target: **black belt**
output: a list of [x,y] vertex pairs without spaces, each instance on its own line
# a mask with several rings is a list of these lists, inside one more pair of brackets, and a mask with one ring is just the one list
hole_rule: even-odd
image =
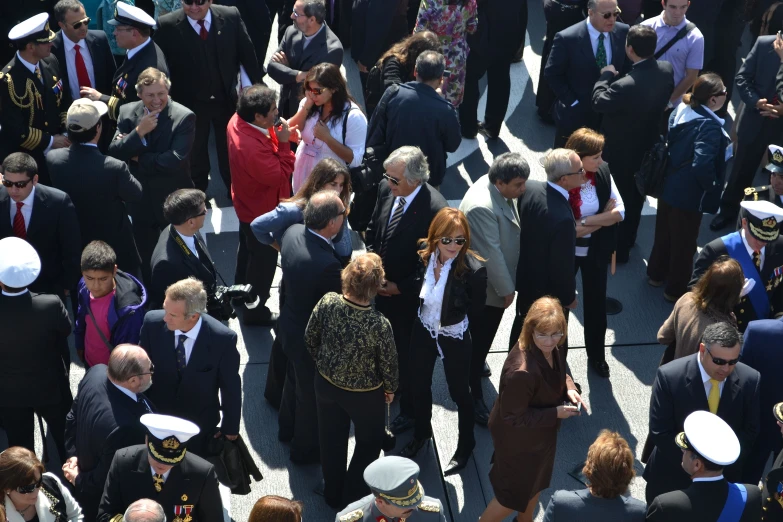
[[575,246],[582,247],[589,247],[591,242],[591,238],[589,237],[587,238],[583,237],[581,238],[576,238]]

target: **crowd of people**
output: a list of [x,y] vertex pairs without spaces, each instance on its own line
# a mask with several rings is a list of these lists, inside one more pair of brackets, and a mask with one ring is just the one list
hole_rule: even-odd
[[[494,448],[489,477],[494,493],[480,520],[499,522],[516,512],[519,522],[532,521],[541,494],[551,483],[561,422],[588,410],[568,362],[568,320],[577,303],[577,273],[581,273],[587,371],[611,378],[606,355],[607,273],[639,253],[635,243],[646,196],[636,178],[658,169],[657,213],[646,281],[675,306],[657,336],[666,348],[652,388],[647,439],[643,449],[645,502],[626,494],[634,473],[634,451],[616,431],[602,430],[586,454],[584,491],[556,491],[545,510],[544,520],[783,520],[783,395],[775,374],[783,341],[783,128],[783,5],[763,0],[544,0],[547,30],[536,100],[539,118],[554,125],[554,147],[541,156],[546,181],[532,181],[529,163],[516,151],[498,155],[453,209],[438,191],[447,175],[447,155],[468,139],[498,140],[508,106],[511,66],[524,46],[528,7],[525,1],[414,0],[281,0],[220,2],[209,0],[60,0],[0,5],[4,66],[0,74],[0,207],[7,217],[0,227],[0,323],[5,333],[0,356],[0,419],[10,447],[0,454],[0,521],[213,522],[224,518],[220,482],[245,495],[261,476],[240,435],[243,396],[237,336],[226,321],[275,330],[264,395],[278,413],[278,440],[289,447],[293,466],[319,464],[324,478],[318,492],[340,522],[429,518],[446,521],[442,503],[421,490],[415,458],[433,439],[432,373],[439,358],[458,414],[458,443],[444,475],[462,473],[476,448],[475,424],[489,428]],[[202,231],[211,208],[210,192],[226,190],[240,224],[233,285],[219,274]],[[486,359],[506,310],[517,303],[495,404],[485,403],[481,380],[491,375]],[[249,521],[301,522],[301,502],[266,495],[254,505]],[[35,414],[45,421],[62,468],[49,473],[35,454]],[[347,48],[360,73],[363,97],[354,97],[340,68]],[[697,249],[702,215],[716,214],[709,228],[727,233]],[[733,130],[724,121],[735,82],[742,101]],[[737,49],[747,27],[755,42],[737,72]],[[68,377],[73,363],[87,369],[74,398]],[[483,121],[478,119],[479,81],[487,75],[487,103]],[[278,262],[282,270],[278,306],[268,306]],[[396,436],[411,429],[414,437],[391,457]],[[752,186],[759,166],[770,183]],[[281,86],[279,94],[262,82],[266,74]],[[356,447],[346,468],[352,424]],[[666,152],[657,166],[649,167],[655,150]],[[271,38],[279,45],[264,64]],[[78,360],[71,361],[70,333]]]

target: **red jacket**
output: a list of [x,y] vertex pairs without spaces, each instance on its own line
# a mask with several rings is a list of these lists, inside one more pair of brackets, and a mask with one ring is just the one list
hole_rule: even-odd
[[234,114],[227,127],[228,152],[232,179],[231,193],[235,211],[240,222],[249,223],[255,218],[276,208],[279,202],[291,196],[291,176],[294,169],[295,156],[288,142],[279,143],[273,127],[269,129],[270,137],[266,136],[261,132]]

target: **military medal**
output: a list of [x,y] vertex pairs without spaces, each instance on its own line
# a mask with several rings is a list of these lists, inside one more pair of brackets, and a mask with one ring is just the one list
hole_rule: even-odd
[[[194,505],[175,505],[174,508],[175,517],[172,522],[191,522],[193,519],[191,515]],[[184,494],[183,497],[187,497]]]

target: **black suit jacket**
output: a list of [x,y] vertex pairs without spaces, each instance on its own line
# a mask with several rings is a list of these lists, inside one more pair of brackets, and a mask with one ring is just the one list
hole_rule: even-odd
[[169,99],[169,103],[159,115],[157,127],[144,138],[146,146],[135,130],[138,123],[145,114],[145,107],[141,101],[125,105],[121,108],[117,123],[117,130],[109,147],[108,154],[129,163],[131,172],[142,184],[143,198],[141,205],[134,205],[138,210],[132,213],[133,217],[144,215],[147,220],[153,219],[162,228],[168,223],[163,216],[162,205],[168,195],[180,188],[192,188],[193,184],[190,175],[190,157],[195,136],[196,115],[183,105]]
[[[80,505],[95,518],[115,451],[130,446],[144,443],[146,430],[139,420],[141,415],[153,411],[151,402],[147,401],[150,411],[117,388],[108,378],[106,365],[100,364],[90,368],[79,384],[77,395],[66,418],[65,444],[68,457],[78,457],[79,473],[76,482],[76,491]],[[140,398],[145,398],[143,394],[138,394]]]
[[[82,246],[79,224],[76,211],[70,198],[65,192],[39,183],[35,187],[32,211],[27,230],[27,241],[36,249],[41,261],[41,273],[29,288],[35,292],[60,294],[64,290],[75,289],[80,276],[80,262]],[[11,204],[15,205],[5,187],[0,187],[0,239],[13,236],[13,225],[10,215]]]
[[224,6],[233,6],[237,8],[245,25],[248,34],[255,48],[255,52],[258,63],[258,68],[263,75],[265,71],[263,63],[265,59],[267,49],[269,45],[269,41],[274,14],[270,15],[269,9],[266,3],[254,0],[226,0],[219,2]]
[[17,296],[0,295],[0,329],[3,333],[3,339],[0,345],[0,407],[31,407],[57,404],[70,393],[66,372],[59,348],[71,332],[70,318],[61,300],[56,295],[27,293]]
[[100,240],[109,244],[117,255],[117,264],[120,269],[134,273],[139,268],[141,262],[136,246],[126,204],[140,202],[142,198],[142,188],[140,183],[130,172],[126,163],[101,153],[96,146],[74,144],[70,147],[51,151],[46,158],[53,186],[68,194],[75,207],[79,223],[82,243],[81,248],[94,240]]
[[[599,128],[600,119],[592,108],[592,90],[600,74],[594,54],[586,21],[581,21],[556,34],[544,71],[547,80],[558,100],[555,106],[555,117],[561,127],[575,129],[582,126],[587,126],[595,129]],[[617,22],[610,36],[612,51],[612,65],[621,73],[625,72],[627,65],[625,50],[626,37],[629,29],[628,25]]]
[[[85,38],[86,47],[92,59],[93,70],[95,83],[92,87],[102,93],[107,93],[111,91],[112,83],[117,67],[105,32],[101,30],[89,30]],[[64,87],[70,94],[71,88],[67,67],[67,61],[65,55],[65,45],[62,30],[56,32],[56,37],[52,43],[52,52],[56,57],[61,67],[60,72]]]
[[576,291],[574,273],[576,226],[572,210],[568,201],[561,193],[545,182],[529,181],[525,194],[517,200],[521,226],[520,241],[520,254],[517,266],[516,288],[519,293],[517,309],[524,315],[535,300],[548,295],[558,298],[562,306],[566,307],[574,301]]
[[408,34],[407,17],[408,6],[413,0],[354,0],[351,17],[351,55],[354,60],[365,65],[369,70],[378,60],[389,48]]
[[170,76],[167,61],[162,51],[151,39],[147,44],[134,54],[130,59],[126,57],[116,70],[113,77],[109,92],[102,92],[101,100],[109,106],[108,116],[112,120],[117,120],[120,108],[124,105],[139,100],[135,87],[139,74],[149,67],[153,67]]
[[602,156],[609,163],[615,176],[632,176],[638,168],[645,153],[651,148],[658,138],[659,134],[658,124],[674,89],[673,70],[671,64],[651,58],[634,65],[627,75],[617,78],[610,72],[603,73],[593,87],[592,96],[592,103],[594,111],[602,115],[601,130],[607,140]]
[[[671,361],[658,369],[651,396],[649,423],[651,441],[655,446],[648,460],[643,476],[650,486],[661,492],[674,491],[687,488],[692,480],[681,468],[682,452],[675,442],[675,438],[683,429],[685,418],[691,413],[698,410],[709,411],[707,396],[697,360],[699,353]],[[726,380],[721,394],[717,415],[727,422],[739,439],[742,450],[740,457],[735,463],[725,468],[724,473],[728,481],[737,482],[741,476],[743,461],[759,432],[760,377],[758,372],[742,363],[738,363],[734,370]]]
[[[153,383],[147,394],[161,413],[177,416],[190,420],[199,426],[202,438],[211,437],[220,419],[220,409],[224,412],[221,430],[224,434],[234,435],[239,433],[242,396],[236,333],[208,315],[201,315],[202,324],[186,367],[180,380],[177,373],[175,349],[176,344],[174,332],[168,329],[163,320],[164,310],[155,310],[147,313],[142,326],[139,343],[147,352],[155,367]],[[218,391],[222,397],[222,407],[218,395]]]
[[162,506],[168,520],[175,517],[175,506],[190,505],[194,506],[191,514],[192,522],[214,522],[223,520],[223,509],[216,472],[213,465],[191,452],[187,452],[183,460],[173,467],[160,493],[155,492],[146,446],[142,444],[121,449],[115,455],[111,465],[99,509],[98,522],[109,522],[125,512],[128,506],[137,500],[145,498],[152,499]]
[[297,112],[301,93],[301,83],[297,83],[296,78],[299,71],[309,71],[313,66],[323,63],[330,63],[341,66],[343,58],[343,48],[339,39],[325,23],[321,32],[314,36],[306,48],[304,48],[304,35],[294,24],[287,28],[276,52],[284,52],[287,58],[288,65],[270,61],[267,66],[269,76],[281,85],[281,90],[279,104],[281,117],[291,117]]
[[770,104],[776,93],[776,77],[780,64],[780,59],[774,49],[773,44],[777,35],[760,36],[756,41],[742,64],[736,76],[736,86],[745,105],[742,111],[738,116],[737,129],[737,137],[744,142],[749,143],[756,139],[763,123],[766,119],[780,128],[780,123],[776,120],[770,120],[761,115],[755,104],[762,98],[766,98]]
[[148,297],[150,304],[150,309],[157,309],[162,308],[166,288],[177,281],[193,276],[203,282],[207,292],[211,293],[216,283],[216,278],[214,265],[206,246],[198,236],[196,236],[197,250],[201,250],[197,259],[188,248],[186,244],[184,248],[177,242],[178,237],[177,232],[172,226],[168,226],[161,233],[151,258],[151,279],[148,290]]
[[[261,83],[264,73],[260,68],[253,44],[237,8],[228,6],[212,5],[210,9],[212,17],[209,32],[216,36],[217,53],[219,58],[219,74],[226,99],[230,100],[231,107],[235,106],[238,98],[236,90],[240,65],[244,67],[252,83]],[[172,97],[188,107],[193,107],[195,89],[204,81],[196,75],[199,70],[195,61],[205,59],[202,55],[194,52],[189,43],[195,32],[182,8],[158,18],[158,28],[154,34],[155,41],[163,51],[169,61],[172,85],[171,92]]]
[[[658,496],[649,506],[646,520],[652,522],[713,522],[718,520],[723,509],[728,495],[728,482],[724,479],[718,481],[702,482],[693,482],[687,489],[674,491]],[[747,491],[747,500],[741,517],[738,522],[756,522],[761,520],[761,492],[757,485],[744,484]]]

